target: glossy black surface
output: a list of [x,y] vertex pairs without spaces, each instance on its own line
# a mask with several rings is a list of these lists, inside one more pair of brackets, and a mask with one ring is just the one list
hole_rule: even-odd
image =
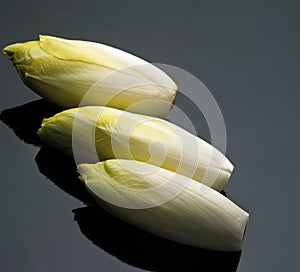
[[[77,179],[74,163],[54,150],[42,145],[35,133],[43,117],[48,117],[60,110],[44,101],[33,102],[39,98],[22,83],[13,67],[6,57],[0,57],[1,84],[0,101],[1,118],[0,127],[1,148],[0,233],[0,271],[106,271],[133,271],[148,270],[183,271],[183,267],[193,266],[189,271],[235,271],[247,272],[260,271],[299,271],[300,236],[299,193],[300,113],[299,72],[300,68],[299,1],[178,1],[56,1],[42,3],[36,0],[20,1],[11,0],[2,4],[0,22],[2,27],[0,47],[19,41],[37,39],[38,34],[47,34],[70,38],[98,41],[126,50],[153,62],[175,65],[192,73],[206,84],[218,102],[226,123],[228,144],[226,153],[236,167],[226,190],[227,196],[251,214],[241,254],[225,254],[184,247],[145,234],[111,217],[95,207]],[[209,133],[201,115],[181,97],[175,101],[194,121],[199,136],[208,139]]]

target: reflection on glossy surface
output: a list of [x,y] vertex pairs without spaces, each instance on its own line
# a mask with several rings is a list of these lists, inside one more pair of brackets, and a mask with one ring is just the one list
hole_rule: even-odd
[[47,118],[52,116],[57,113],[63,110],[62,108],[55,105],[43,99],[33,101],[26,104],[9,109],[4,110],[1,112],[0,119],[13,130],[16,135],[27,143],[36,145],[40,146],[42,144],[41,140],[37,137],[37,130],[40,128],[43,118]]
[[112,216],[96,206],[88,206],[90,207],[81,208],[74,210],[75,218],[83,234],[95,244],[107,252],[123,261],[124,262],[136,267],[152,271],[212,271],[236,271],[240,257],[241,252],[222,252],[206,250],[183,245],[167,240],[163,239],[139,229],[120,220]]
[[[124,262],[128,264],[145,270],[156,271],[236,271],[241,256],[241,252],[221,252],[201,249],[179,244],[175,242],[163,239],[128,224],[112,216],[101,209],[95,206],[92,198],[87,192],[78,177],[76,166],[74,160],[69,158],[59,151],[51,147],[44,146],[35,133],[39,127],[43,118],[48,117],[64,109],[62,109],[42,99],[21,106],[6,110],[1,113],[1,120],[14,130],[16,135],[27,143],[42,146],[35,159],[40,172],[51,180],[54,184],[67,193],[72,196],[91,206],[77,209],[73,211],[75,215],[75,220],[78,224],[83,234],[97,246]],[[222,192],[226,197],[226,193],[223,190]]]

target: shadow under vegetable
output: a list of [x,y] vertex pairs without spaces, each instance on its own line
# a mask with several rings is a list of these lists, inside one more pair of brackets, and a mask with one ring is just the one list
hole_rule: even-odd
[[93,199],[89,193],[86,190],[83,184],[79,179],[79,174],[76,167],[74,160],[68,157],[58,150],[48,146],[43,146],[38,153],[35,158],[36,163],[41,174],[45,175],[49,179],[57,186],[62,190],[74,197],[78,199],[84,203],[94,203]]
[[37,132],[41,125],[43,118],[48,118],[54,115],[59,112],[63,111],[64,109],[49,102],[44,99],[40,99],[10,109],[3,110],[1,113],[0,118],[7,126],[11,128],[18,137],[25,142],[34,145],[41,146],[42,142],[37,135]]
[[83,234],[96,245],[122,261],[132,266],[151,271],[195,271],[212,272],[217,271],[219,272],[236,271],[241,256],[241,252],[228,252],[214,251],[202,249],[184,245],[158,237],[117,219],[95,205],[73,210],[74,218]]

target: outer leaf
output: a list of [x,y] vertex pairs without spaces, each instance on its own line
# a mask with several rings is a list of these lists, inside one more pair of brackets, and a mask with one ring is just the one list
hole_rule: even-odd
[[155,66],[137,57],[118,49],[106,45],[84,41],[76,41],[41,35],[39,41],[35,41],[10,45],[4,48],[3,52],[8,55],[14,64],[24,83],[37,93],[48,100],[63,107],[76,107],[80,105],[105,105],[116,108],[156,116],[166,116],[171,107],[176,95],[177,87],[173,80],[161,70]]
[[[148,164],[135,161],[121,160],[110,160],[92,165],[84,164],[77,166],[86,187],[94,197],[99,205],[114,215],[130,223],[159,236],[185,244],[209,249],[229,251],[237,251],[241,249],[246,226],[248,221],[249,215],[223,195],[209,188],[203,193],[203,185],[185,177],[164,169],[158,168]],[[180,189],[181,193],[177,194]]]
[[179,127],[167,121],[157,118],[135,114],[105,107],[94,107],[90,106],[65,111],[43,121],[42,128],[37,132],[41,139],[71,156],[74,150],[76,159],[82,162],[97,162],[101,159],[110,159],[114,158],[123,159],[132,159],[145,162],[162,167],[194,179],[203,183],[219,191],[223,189],[227,182],[233,170],[233,166],[227,158],[220,152],[208,143]]

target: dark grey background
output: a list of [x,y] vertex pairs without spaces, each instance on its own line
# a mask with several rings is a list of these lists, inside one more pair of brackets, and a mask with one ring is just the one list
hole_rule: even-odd
[[[300,226],[299,209],[299,113],[299,75],[300,55],[299,18],[300,1],[97,1],[51,1],[47,2],[27,0],[23,1],[7,1],[2,5],[0,17],[1,33],[1,47],[14,42],[37,39],[39,33],[55,35],[68,38],[92,40],[112,45],[133,53],[150,61],[174,65],[189,71],[205,83],[214,95],[224,115],[228,136],[228,156],[237,166],[226,190],[228,196],[251,214],[238,271],[246,272],[259,271],[297,271],[300,248],[299,230]],[[73,217],[72,210],[85,205],[61,190],[39,172],[35,159],[39,147],[22,142],[2,121],[1,128],[0,263],[1,271],[95,271],[134,271],[135,269],[97,247],[81,233]],[[5,57],[1,57],[1,110],[15,107],[39,98],[23,85],[11,64]],[[200,264],[194,271],[204,271]],[[200,113],[195,113],[195,121]]]

